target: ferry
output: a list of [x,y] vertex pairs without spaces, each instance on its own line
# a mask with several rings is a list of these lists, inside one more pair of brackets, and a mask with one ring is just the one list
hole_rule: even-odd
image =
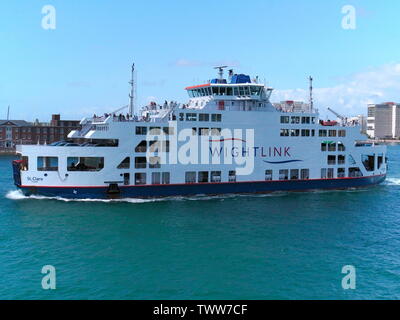
[[306,191],[322,189],[343,189],[365,187],[380,184],[385,180],[387,169],[387,153],[386,146],[368,142],[367,136],[361,133],[359,123],[338,116],[338,121],[321,121],[312,100],[312,80],[310,76],[310,100],[307,104],[296,106],[290,103],[284,106],[271,103],[270,99],[273,89],[246,74],[238,74],[231,70],[225,78],[225,66],[217,67],[218,76],[207,83],[186,87],[189,98],[186,103],[168,102],[161,104],[152,102],[135,112],[134,93],[134,66],[132,66],[131,90],[126,114],[121,114],[121,109],[109,114],[84,118],[81,122],[81,128],[70,132],[68,140],[48,145],[17,145],[17,151],[21,159],[13,161],[14,184],[26,195],[40,195],[52,197],[105,199],[110,198],[143,198],[206,195],[267,193],[279,191]]

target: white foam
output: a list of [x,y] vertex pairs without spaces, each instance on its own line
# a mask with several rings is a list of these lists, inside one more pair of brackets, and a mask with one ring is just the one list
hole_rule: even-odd
[[400,185],[400,178],[387,178],[386,180],[386,184],[389,185]]

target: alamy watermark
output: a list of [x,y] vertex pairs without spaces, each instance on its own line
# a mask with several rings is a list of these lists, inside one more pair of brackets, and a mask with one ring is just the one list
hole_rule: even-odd
[[343,17],[341,23],[342,28],[346,30],[355,30],[357,25],[356,22],[356,10],[354,6],[350,5],[347,5],[343,6],[341,11],[344,16]]
[[44,30],[55,30],[56,28],[56,10],[54,6],[52,5],[45,5],[44,7],[43,5],[41,12],[43,16],[41,20],[41,25]]
[[352,265],[344,265],[342,269],[342,274],[346,274],[345,275],[342,279],[341,285],[344,290],[348,290],[350,289],[355,290],[356,288],[356,268]]
[[46,275],[42,278],[41,285],[43,290],[55,290],[56,288],[56,270],[54,266],[50,265],[46,265],[42,267],[41,273]]

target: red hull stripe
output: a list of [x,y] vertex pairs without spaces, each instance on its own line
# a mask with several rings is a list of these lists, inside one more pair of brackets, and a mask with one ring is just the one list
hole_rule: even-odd
[[[119,188],[134,187],[140,187],[163,186],[169,186],[192,185],[199,185],[216,184],[220,185],[227,184],[255,183],[274,183],[278,182],[283,183],[303,181],[323,181],[321,180],[328,181],[346,180],[357,179],[365,179],[377,177],[382,177],[387,174],[382,174],[384,175],[380,175],[357,177],[349,177],[330,179],[318,179],[296,180],[273,180],[269,181],[265,180],[259,181],[250,181],[228,182],[219,182],[197,183],[189,184],[185,183],[175,184],[162,184],[158,185],[156,184],[134,185],[120,185]],[[108,185],[104,186],[50,186],[28,185],[21,185],[20,188],[108,188]]]

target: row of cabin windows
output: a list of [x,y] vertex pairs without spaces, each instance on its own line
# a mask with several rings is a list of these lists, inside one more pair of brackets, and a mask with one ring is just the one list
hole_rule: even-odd
[[345,164],[345,155],[337,155],[339,156],[333,155],[328,155],[327,158],[327,164],[329,165],[333,165],[340,164],[338,165]]
[[314,124],[316,123],[316,119],[315,117],[311,117],[301,116],[303,117],[297,116],[281,116],[280,119],[280,123],[285,124],[290,124],[288,123],[295,124]]
[[206,114],[188,113],[180,113],[179,116],[179,121],[202,121],[207,122],[211,120],[211,122],[221,122],[222,120],[222,115],[220,114],[211,114],[211,116],[210,118],[210,114]]
[[[202,183],[206,183],[210,182],[215,183],[220,183],[222,180],[222,172],[220,171],[210,171],[212,172],[205,171],[201,171],[197,172],[195,171],[191,171],[189,172],[185,172],[185,183],[187,184]],[[228,182],[236,182],[236,171],[233,170],[228,172]]]
[[[101,171],[104,167],[104,157],[67,157],[67,171]],[[58,157],[44,156],[38,156],[37,159],[37,171],[59,171],[59,164]]]
[[143,153],[147,152],[147,150],[151,152],[167,152],[167,154],[170,150],[170,141],[167,140],[165,141],[154,140],[150,141],[142,140],[135,148],[135,152],[138,153]]
[[280,129],[280,136],[289,137],[289,136],[293,137],[300,136],[307,137],[311,136],[315,136],[315,130],[313,129]]
[[[153,172],[151,175],[151,184],[155,185],[166,184],[170,184],[170,172]],[[140,173],[135,173],[135,185],[143,185],[147,184],[147,175],[146,173],[142,173],[138,172]]]
[[335,136],[342,137],[346,137],[346,130],[319,130],[319,136],[321,137],[325,137],[329,136],[330,137],[337,137]]
[[[283,181],[284,180],[308,180],[310,177],[310,173],[309,169],[282,169],[280,170],[279,171],[279,180]],[[266,180],[272,180],[272,170],[266,170]],[[267,175],[268,172],[268,177]]]
[[337,151],[341,152],[346,150],[346,149],[343,143],[339,142],[338,143],[330,142],[322,142],[321,145],[321,151],[335,152]]
[[172,127],[149,127],[137,126],[136,129],[136,135],[148,135],[146,134],[155,135],[161,135],[161,129],[164,135],[173,135],[174,133],[174,128]]
[[[331,179],[335,178],[334,173],[335,169],[333,168],[322,168],[321,171],[321,179]],[[361,171],[358,167],[351,167],[349,168],[348,169],[348,177],[362,177],[363,175]],[[338,168],[336,169],[337,173],[337,178],[342,178],[346,177],[346,168]]]
[[258,86],[242,86],[232,87],[216,86],[211,87],[207,87],[188,90],[189,97],[193,98],[207,96],[215,95],[224,96],[251,96],[249,95],[257,96],[261,95],[262,87]]

